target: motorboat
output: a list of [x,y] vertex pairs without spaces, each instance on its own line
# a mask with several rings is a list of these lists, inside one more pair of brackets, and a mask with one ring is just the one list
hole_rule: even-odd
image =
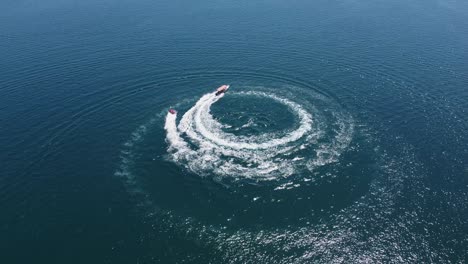
[[228,85],[223,85],[219,87],[216,90],[216,96],[220,95],[220,94],[224,93],[228,90],[230,86]]

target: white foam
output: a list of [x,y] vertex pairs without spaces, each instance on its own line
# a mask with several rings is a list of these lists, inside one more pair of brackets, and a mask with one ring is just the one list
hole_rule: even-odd
[[[201,175],[214,174],[221,176],[252,178],[256,180],[271,180],[280,177],[287,177],[295,173],[301,167],[311,169],[335,161],[341,152],[349,143],[352,131],[349,125],[338,125],[336,136],[333,141],[318,146],[316,157],[312,160],[294,154],[298,151],[306,150],[316,143],[324,134],[319,125],[314,126],[313,115],[301,105],[289,99],[270,93],[254,91],[236,93],[240,96],[254,96],[261,100],[273,100],[284,105],[297,118],[297,125],[295,129],[278,134],[265,134],[250,136],[239,136],[223,131],[226,126],[215,119],[211,113],[211,106],[225,95],[217,96],[213,93],[203,95],[182,117],[178,126],[176,120],[178,115],[168,113],[166,117],[165,129],[167,134],[168,152],[175,162]],[[251,125],[252,120],[246,124]]]

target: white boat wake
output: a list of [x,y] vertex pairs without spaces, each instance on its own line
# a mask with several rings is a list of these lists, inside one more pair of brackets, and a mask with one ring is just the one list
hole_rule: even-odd
[[322,166],[337,161],[341,153],[350,143],[353,131],[353,124],[351,119],[338,112],[327,114],[323,111],[319,111],[312,105],[302,105],[289,99],[270,92],[256,91],[247,91],[234,94],[241,97],[254,97],[258,100],[272,100],[283,105],[294,115],[296,122],[295,127],[276,133],[267,133],[250,136],[240,136],[222,130],[227,126],[219,122],[211,113],[211,106],[221,99],[224,94],[218,96],[214,93],[205,94],[187,111],[183,115],[177,126],[177,113],[168,113],[165,120],[166,139],[168,145],[168,152],[171,160],[195,173],[203,176],[212,175],[218,178],[247,179],[258,181],[284,178],[307,170],[312,171],[318,166]]

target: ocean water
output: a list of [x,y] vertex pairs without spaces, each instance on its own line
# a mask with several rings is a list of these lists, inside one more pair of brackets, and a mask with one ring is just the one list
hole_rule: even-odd
[[[107,0],[89,1],[4,1],[0,2],[0,263],[465,263],[468,259],[468,2],[455,0],[415,0],[377,1],[361,0],[313,1],[253,0],[149,1]],[[222,84],[231,84],[228,92],[217,97],[213,91]],[[167,113],[172,107],[177,113]]]

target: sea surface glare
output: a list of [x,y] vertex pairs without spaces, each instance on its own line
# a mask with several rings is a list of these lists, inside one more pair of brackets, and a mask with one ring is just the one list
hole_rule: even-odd
[[[157,0],[83,0],[5,1],[0,3],[0,263],[434,263],[464,263],[468,262],[468,39],[468,2],[459,0],[338,0],[334,1],[238,0]],[[230,90],[217,96],[214,89],[228,83]]]

